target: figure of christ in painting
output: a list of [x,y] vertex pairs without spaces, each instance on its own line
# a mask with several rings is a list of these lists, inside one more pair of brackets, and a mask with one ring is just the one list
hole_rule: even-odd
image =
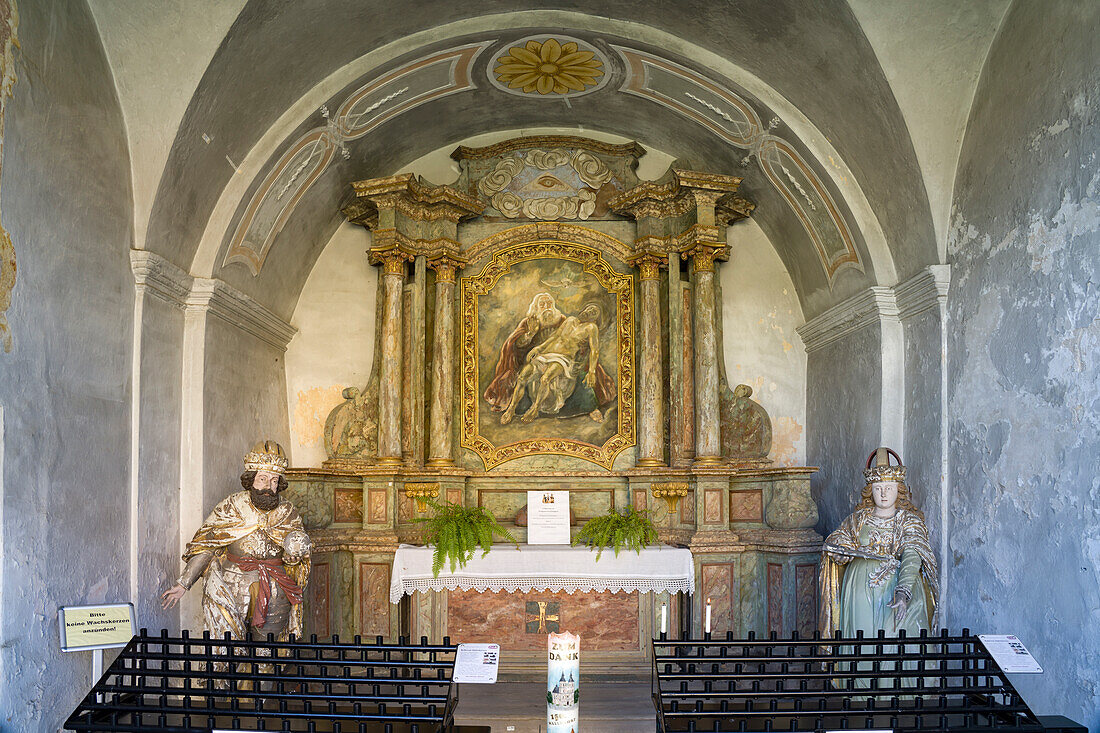
[[566,403],[577,390],[589,390],[593,398],[588,414],[596,423],[603,419],[602,409],[611,404],[616,398],[614,382],[599,364],[599,323],[602,315],[599,306],[593,303],[586,305],[578,316],[566,316],[548,337],[527,353],[525,366],[519,372],[509,401],[500,420],[502,425],[511,422],[524,392],[528,393],[530,405],[521,418],[521,422],[530,422],[541,414],[558,415]]

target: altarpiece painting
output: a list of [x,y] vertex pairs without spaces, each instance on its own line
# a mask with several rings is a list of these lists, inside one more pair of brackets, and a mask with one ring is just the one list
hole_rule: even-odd
[[462,278],[462,444],[480,455],[487,469],[517,457],[544,454],[576,456],[610,469],[618,453],[634,444],[634,325],[633,276],[616,271],[598,250],[574,243],[547,241],[514,246],[498,252],[476,276]]

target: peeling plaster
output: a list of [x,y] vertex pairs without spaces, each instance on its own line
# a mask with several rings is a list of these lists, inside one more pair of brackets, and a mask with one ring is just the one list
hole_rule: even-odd
[[995,44],[974,107],[958,173],[956,197],[947,244],[953,272],[949,309],[949,401],[952,498],[948,539],[952,557],[951,619],[980,633],[1013,633],[1020,636],[1048,672],[1013,681],[1036,713],[1065,715],[1095,730],[1100,726],[1100,642],[1092,631],[1100,622],[1100,288],[1100,174],[1097,170],[1100,109],[1095,34],[1100,12],[1094,4],[1024,4],[1014,5]]

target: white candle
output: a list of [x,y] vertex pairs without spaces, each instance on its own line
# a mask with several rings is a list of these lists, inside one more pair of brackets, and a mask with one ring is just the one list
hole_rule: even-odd
[[705,614],[704,629],[705,633],[711,633],[711,599],[707,598],[705,609]]
[[662,604],[661,615],[661,621],[660,630],[661,634],[665,634],[667,630],[667,604]]

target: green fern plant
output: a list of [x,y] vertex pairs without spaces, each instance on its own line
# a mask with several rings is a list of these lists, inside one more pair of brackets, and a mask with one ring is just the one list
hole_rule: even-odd
[[481,547],[483,557],[489,552],[495,534],[519,546],[514,537],[498,523],[496,519],[482,507],[464,507],[449,502],[439,503],[429,499],[426,504],[434,511],[432,516],[415,520],[426,524],[423,533],[425,543],[434,546],[433,559],[433,576],[437,577],[444,564],[449,560],[449,566],[452,573],[460,566],[464,566],[473,556],[475,549]]
[[622,512],[613,509],[607,514],[589,520],[577,533],[571,545],[583,544],[589,547],[597,547],[597,561],[605,547],[613,547],[616,557],[623,548],[634,550],[640,554],[641,549],[658,541],[657,530],[646,511],[637,511],[632,507],[628,507]]

